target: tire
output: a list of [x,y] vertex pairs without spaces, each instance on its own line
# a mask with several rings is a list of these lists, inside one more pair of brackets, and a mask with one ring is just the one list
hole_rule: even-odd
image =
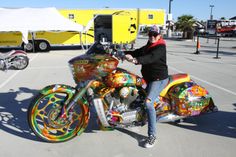
[[72,107],[66,116],[59,116],[64,107],[64,102],[73,97],[72,93],[73,88],[65,85],[53,85],[45,88],[33,99],[28,109],[28,122],[30,127],[36,136],[45,141],[54,143],[59,142],[63,142],[69,140],[73,138],[78,134],[80,134],[84,131],[86,126],[87,126],[89,114],[88,107],[81,102],[80,102]]
[[13,63],[14,61],[14,68],[18,70],[22,70],[26,68],[28,66],[29,62],[29,61],[28,57],[24,56],[16,56],[18,57],[14,58]]
[[43,40],[38,40],[37,43],[37,50],[44,52],[46,52],[50,50],[50,45],[47,41]]
[[30,41],[25,45],[23,45],[23,47],[26,51],[27,52],[33,52],[34,48],[33,42],[31,41]]

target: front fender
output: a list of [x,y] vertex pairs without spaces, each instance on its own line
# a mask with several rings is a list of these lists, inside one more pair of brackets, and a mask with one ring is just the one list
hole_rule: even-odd
[[60,84],[53,84],[55,85],[51,85],[44,87],[41,91],[40,89],[40,94],[45,95],[47,95],[55,92],[64,93],[68,95],[67,99],[65,103],[68,103],[69,99],[70,101],[71,99],[76,92],[76,89],[75,88],[68,85]]
[[[87,103],[86,98],[83,97],[76,102],[73,102],[71,108],[68,108],[68,113],[66,109],[66,108],[68,104],[65,104],[74,100],[74,96],[79,92],[78,90],[70,86],[62,84],[53,84],[55,85],[50,85],[45,87],[41,90],[39,92],[34,98],[29,106],[28,111],[28,121],[30,126],[36,135],[44,140],[51,142],[58,142],[68,140],[75,136],[77,134],[81,135],[80,134],[84,131],[88,124],[89,118],[89,109],[88,105],[84,105]],[[45,124],[49,122],[48,120],[46,123],[44,123],[44,119],[45,120],[51,119],[46,116],[50,115],[51,110],[50,106],[47,111],[47,106],[54,105],[53,103],[57,103],[58,99],[60,102],[58,103],[62,106],[60,115],[61,115],[65,117],[61,117],[65,119],[70,123],[64,125],[66,125],[67,126],[73,124],[73,130],[70,130],[68,133],[63,131],[65,133],[58,135],[54,134],[50,134],[47,130],[53,130],[53,129],[61,131],[60,129],[60,120],[59,123],[55,123],[55,125],[59,124],[59,128],[52,128],[48,126],[44,128],[41,128],[36,117],[39,117],[41,122]],[[60,94],[67,95],[61,99],[60,98]],[[37,107],[41,104],[43,104],[39,107]],[[75,112],[71,114],[70,115],[71,112]],[[66,116],[63,115],[66,113]],[[44,118],[45,115],[47,118]],[[54,96],[57,95],[58,93],[58,96]],[[54,121],[54,119],[51,120]],[[69,116],[72,115],[71,117]]]
[[[47,86],[41,90],[40,89],[40,94],[47,95],[55,92],[64,93],[68,95],[65,103],[67,103],[68,104],[69,102],[78,91],[78,90],[73,87],[69,86],[70,85],[58,84],[53,84],[55,85],[51,85]],[[87,127],[90,116],[90,113],[88,101],[82,97],[77,103],[81,105],[82,107],[82,111],[84,115],[83,118],[83,123],[81,129],[77,134],[80,135],[86,128]]]

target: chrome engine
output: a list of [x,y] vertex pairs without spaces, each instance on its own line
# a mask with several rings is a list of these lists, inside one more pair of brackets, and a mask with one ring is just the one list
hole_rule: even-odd
[[5,64],[4,60],[0,59],[0,70],[1,70],[5,69],[6,64]]
[[106,112],[106,117],[109,124],[114,125],[129,125],[140,121],[143,113],[143,111],[141,108],[141,102],[137,102],[139,101],[138,96],[139,98],[139,94],[137,89],[133,87],[123,87],[118,90],[115,90],[115,92],[107,94],[105,97],[107,104],[109,104],[109,109],[107,113]]

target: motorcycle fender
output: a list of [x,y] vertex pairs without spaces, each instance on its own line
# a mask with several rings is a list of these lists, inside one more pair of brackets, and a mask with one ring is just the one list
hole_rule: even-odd
[[195,116],[200,114],[203,113],[209,112],[215,110],[216,107],[213,102],[212,98],[206,89],[202,87],[194,82],[185,82],[172,87],[168,93],[170,97],[172,107],[175,112],[176,113],[181,116]]
[[[40,91],[40,94],[46,95],[56,92],[65,93],[69,96],[68,97],[65,103],[67,103],[72,99],[74,95],[77,91],[76,89],[70,86],[62,84],[53,84],[55,85],[51,85],[47,86]],[[87,101],[82,100],[78,100],[77,104],[78,103],[82,103],[83,105],[83,110],[85,115],[84,116],[83,122],[81,130],[76,134],[79,135],[86,129],[86,128],[88,124],[90,117],[89,105]]]
[[11,55],[14,56],[26,56],[27,58],[27,53],[25,51],[19,50],[14,50],[14,53],[13,51]]
[[[67,101],[71,100],[71,99],[74,95],[74,94],[78,92],[75,88],[68,85],[60,84],[53,84],[55,85],[51,85],[47,86],[40,91],[41,94],[46,95],[56,92],[65,93],[69,96],[68,97]],[[82,101],[83,101],[83,104],[89,106],[88,102],[86,100],[79,100],[79,104]],[[66,101],[65,103],[67,103]]]
[[76,89],[70,86],[61,84],[53,84],[55,85],[51,85],[47,86],[41,90],[40,91],[41,94],[46,95],[56,92],[64,93],[68,94],[68,99],[73,98],[71,97],[75,94],[76,90]]

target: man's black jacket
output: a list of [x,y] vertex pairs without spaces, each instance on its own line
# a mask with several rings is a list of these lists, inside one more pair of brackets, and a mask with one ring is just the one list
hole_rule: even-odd
[[148,41],[147,45],[133,51],[126,51],[125,53],[131,55],[137,59],[138,63],[142,65],[141,74],[142,72],[143,77],[147,83],[151,81],[160,80],[166,79],[168,76],[168,67],[166,63],[166,48],[165,41],[161,38],[156,43],[150,44]]

